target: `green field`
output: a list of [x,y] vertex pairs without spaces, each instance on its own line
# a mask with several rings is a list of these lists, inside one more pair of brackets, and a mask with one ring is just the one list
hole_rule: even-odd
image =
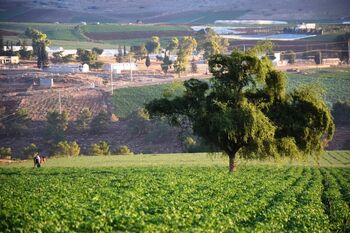
[[[331,68],[327,69],[314,69],[305,71],[305,74],[288,74],[288,90],[291,90],[297,87],[307,84],[311,84],[320,86],[324,88],[326,92],[326,102],[330,105],[339,100],[345,101],[346,100],[350,100],[350,69]],[[144,107],[144,104],[156,98],[162,98],[164,88],[170,87],[168,83],[164,85],[159,85],[139,87],[130,87],[116,90],[113,99],[115,114],[121,117],[127,117],[129,114],[138,109]]]
[[241,162],[233,175],[228,174],[225,160],[220,157],[215,157],[202,154],[112,156],[98,157],[61,158],[51,159],[40,169],[26,168],[31,165],[31,161],[0,167],[0,232],[114,232],[118,231],[137,232],[290,232],[348,232],[350,228],[349,222],[350,186],[350,171],[349,167],[350,151],[325,153],[322,167],[249,163]]
[[[151,38],[147,38],[126,40],[113,40],[94,42],[89,41],[78,31],[74,28],[79,24],[70,24],[64,23],[60,24],[46,23],[26,23],[4,22],[0,22],[0,29],[2,30],[20,33],[18,36],[5,36],[3,40],[7,40],[16,42],[20,39],[25,39],[23,34],[28,27],[39,30],[45,33],[51,41],[53,46],[61,46],[67,49],[86,48],[91,48],[95,47],[104,48],[115,48],[119,45],[137,45],[145,42]],[[81,25],[80,26],[82,32],[111,32],[150,31],[187,30],[191,30],[189,26],[183,25],[156,25],[152,24],[134,25],[120,24],[106,23],[97,25],[93,24]],[[161,42],[164,43],[170,39],[168,38],[162,38]]]

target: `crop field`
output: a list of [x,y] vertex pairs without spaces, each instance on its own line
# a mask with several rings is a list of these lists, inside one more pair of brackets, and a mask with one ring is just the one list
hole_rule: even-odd
[[[346,100],[350,100],[350,94],[349,90],[350,86],[350,69],[332,68],[327,69],[317,69],[304,71],[304,74],[288,74],[288,82],[287,86],[289,91],[297,87],[308,84],[318,85],[326,90],[325,96],[327,103],[331,104],[339,100],[345,101]],[[161,84],[163,85],[158,85],[139,87],[133,87],[118,89],[113,96],[113,103],[115,107],[115,113],[121,117],[125,117],[137,109],[144,107],[144,104],[156,98],[161,98],[163,95],[164,89],[170,86],[170,84]]]
[[[228,174],[225,161],[218,157],[212,158],[203,154],[185,155],[146,155],[122,156],[65,158],[49,159],[42,169],[8,166],[0,167],[0,226],[1,232],[113,232],[117,231],[142,232],[318,232],[349,232],[350,228],[349,208],[350,200],[350,167],[309,166],[253,164],[240,164],[237,171],[232,175]],[[350,152],[330,152],[334,157],[348,163],[350,159]],[[120,161],[128,157],[128,167],[115,163],[106,163],[105,159]],[[147,166],[139,166],[141,162],[150,159]],[[26,167],[31,161],[17,164]],[[73,166],[65,168],[70,162]],[[87,164],[96,164],[92,168]],[[85,158],[90,162],[86,164]]]
[[[156,25],[150,24],[138,25],[116,24],[109,23],[96,25],[97,24],[80,25],[80,32],[74,28],[79,24],[72,24],[66,23],[62,24],[44,23],[24,23],[4,22],[0,22],[0,32],[5,38],[3,39],[16,42],[20,39],[24,39],[23,35],[27,27],[29,27],[40,30],[45,33],[52,42],[52,46],[61,46],[67,49],[80,47],[81,48],[90,48],[94,47],[105,48],[113,48],[117,45],[133,45],[143,43],[151,37],[155,35],[166,38],[174,36],[183,36],[190,35],[192,30],[189,26],[181,25]],[[98,42],[93,42],[94,40],[98,40]],[[92,41],[88,41],[89,37]]]

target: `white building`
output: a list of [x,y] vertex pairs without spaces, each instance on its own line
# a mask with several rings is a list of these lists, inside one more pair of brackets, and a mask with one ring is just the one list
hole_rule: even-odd
[[315,30],[316,28],[316,24],[314,23],[304,23],[297,25],[295,28],[295,30]]
[[81,65],[81,64],[70,65],[72,64],[65,64],[61,65],[52,65],[44,70],[44,71],[48,72],[57,73],[84,73],[89,72],[89,65],[85,64]]
[[[22,46],[12,46],[14,52],[21,50]],[[11,46],[10,45],[7,49],[7,46],[3,46],[3,49],[4,51],[11,50]],[[28,50],[26,51],[32,51],[33,49],[33,47],[31,46],[26,46],[24,47]]]
[[19,57],[17,56],[0,56],[0,64],[18,64],[19,62]]
[[51,47],[47,46],[46,48],[46,52],[51,55],[52,54],[58,52],[60,52],[64,50],[63,47],[57,47],[49,46]]
[[116,56],[120,53],[118,53],[118,49],[103,49],[103,51],[101,55],[99,56]]
[[108,64],[104,65],[104,70],[107,71],[111,71],[115,73],[121,73],[121,71],[128,71],[132,70],[133,71],[137,70],[137,67],[135,63],[115,63],[113,64]]

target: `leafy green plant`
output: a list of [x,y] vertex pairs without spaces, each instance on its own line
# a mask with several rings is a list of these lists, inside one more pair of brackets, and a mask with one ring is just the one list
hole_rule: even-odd
[[127,145],[123,145],[119,147],[115,152],[116,155],[132,155],[134,154],[129,148]]
[[103,155],[109,155],[110,153],[110,147],[107,141],[101,141],[97,144],[92,144],[90,147],[89,154],[92,155],[98,155],[96,156]]
[[0,147],[0,158],[3,159],[11,159],[12,153],[12,151],[10,147]]

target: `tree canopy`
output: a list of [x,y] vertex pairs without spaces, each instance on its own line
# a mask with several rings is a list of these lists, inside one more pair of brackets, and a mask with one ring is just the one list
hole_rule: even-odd
[[210,71],[214,76],[209,82],[193,79],[185,81],[184,85],[186,89],[183,96],[170,99],[164,98],[152,101],[145,106],[151,117],[160,116],[170,117],[172,123],[179,123],[178,119],[184,116],[192,123],[193,132],[218,149],[229,156],[229,168],[232,173],[235,167],[234,161],[238,154],[243,158],[252,159],[264,159],[269,157],[278,158],[282,157],[299,158],[304,158],[309,155],[318,156],[324,147],[325,142],[332,139],[334,131],[334,124],[329,110],[322,98],[321,94],[315,90],[308,88],[299,88],[289,93],[286,92],[286,75],[274,69],[270,61],[266,56],[262,58],[257,57],[262,48],[257,47],[246,52],[235,51],[230,55],[214,55],[209,60]]

